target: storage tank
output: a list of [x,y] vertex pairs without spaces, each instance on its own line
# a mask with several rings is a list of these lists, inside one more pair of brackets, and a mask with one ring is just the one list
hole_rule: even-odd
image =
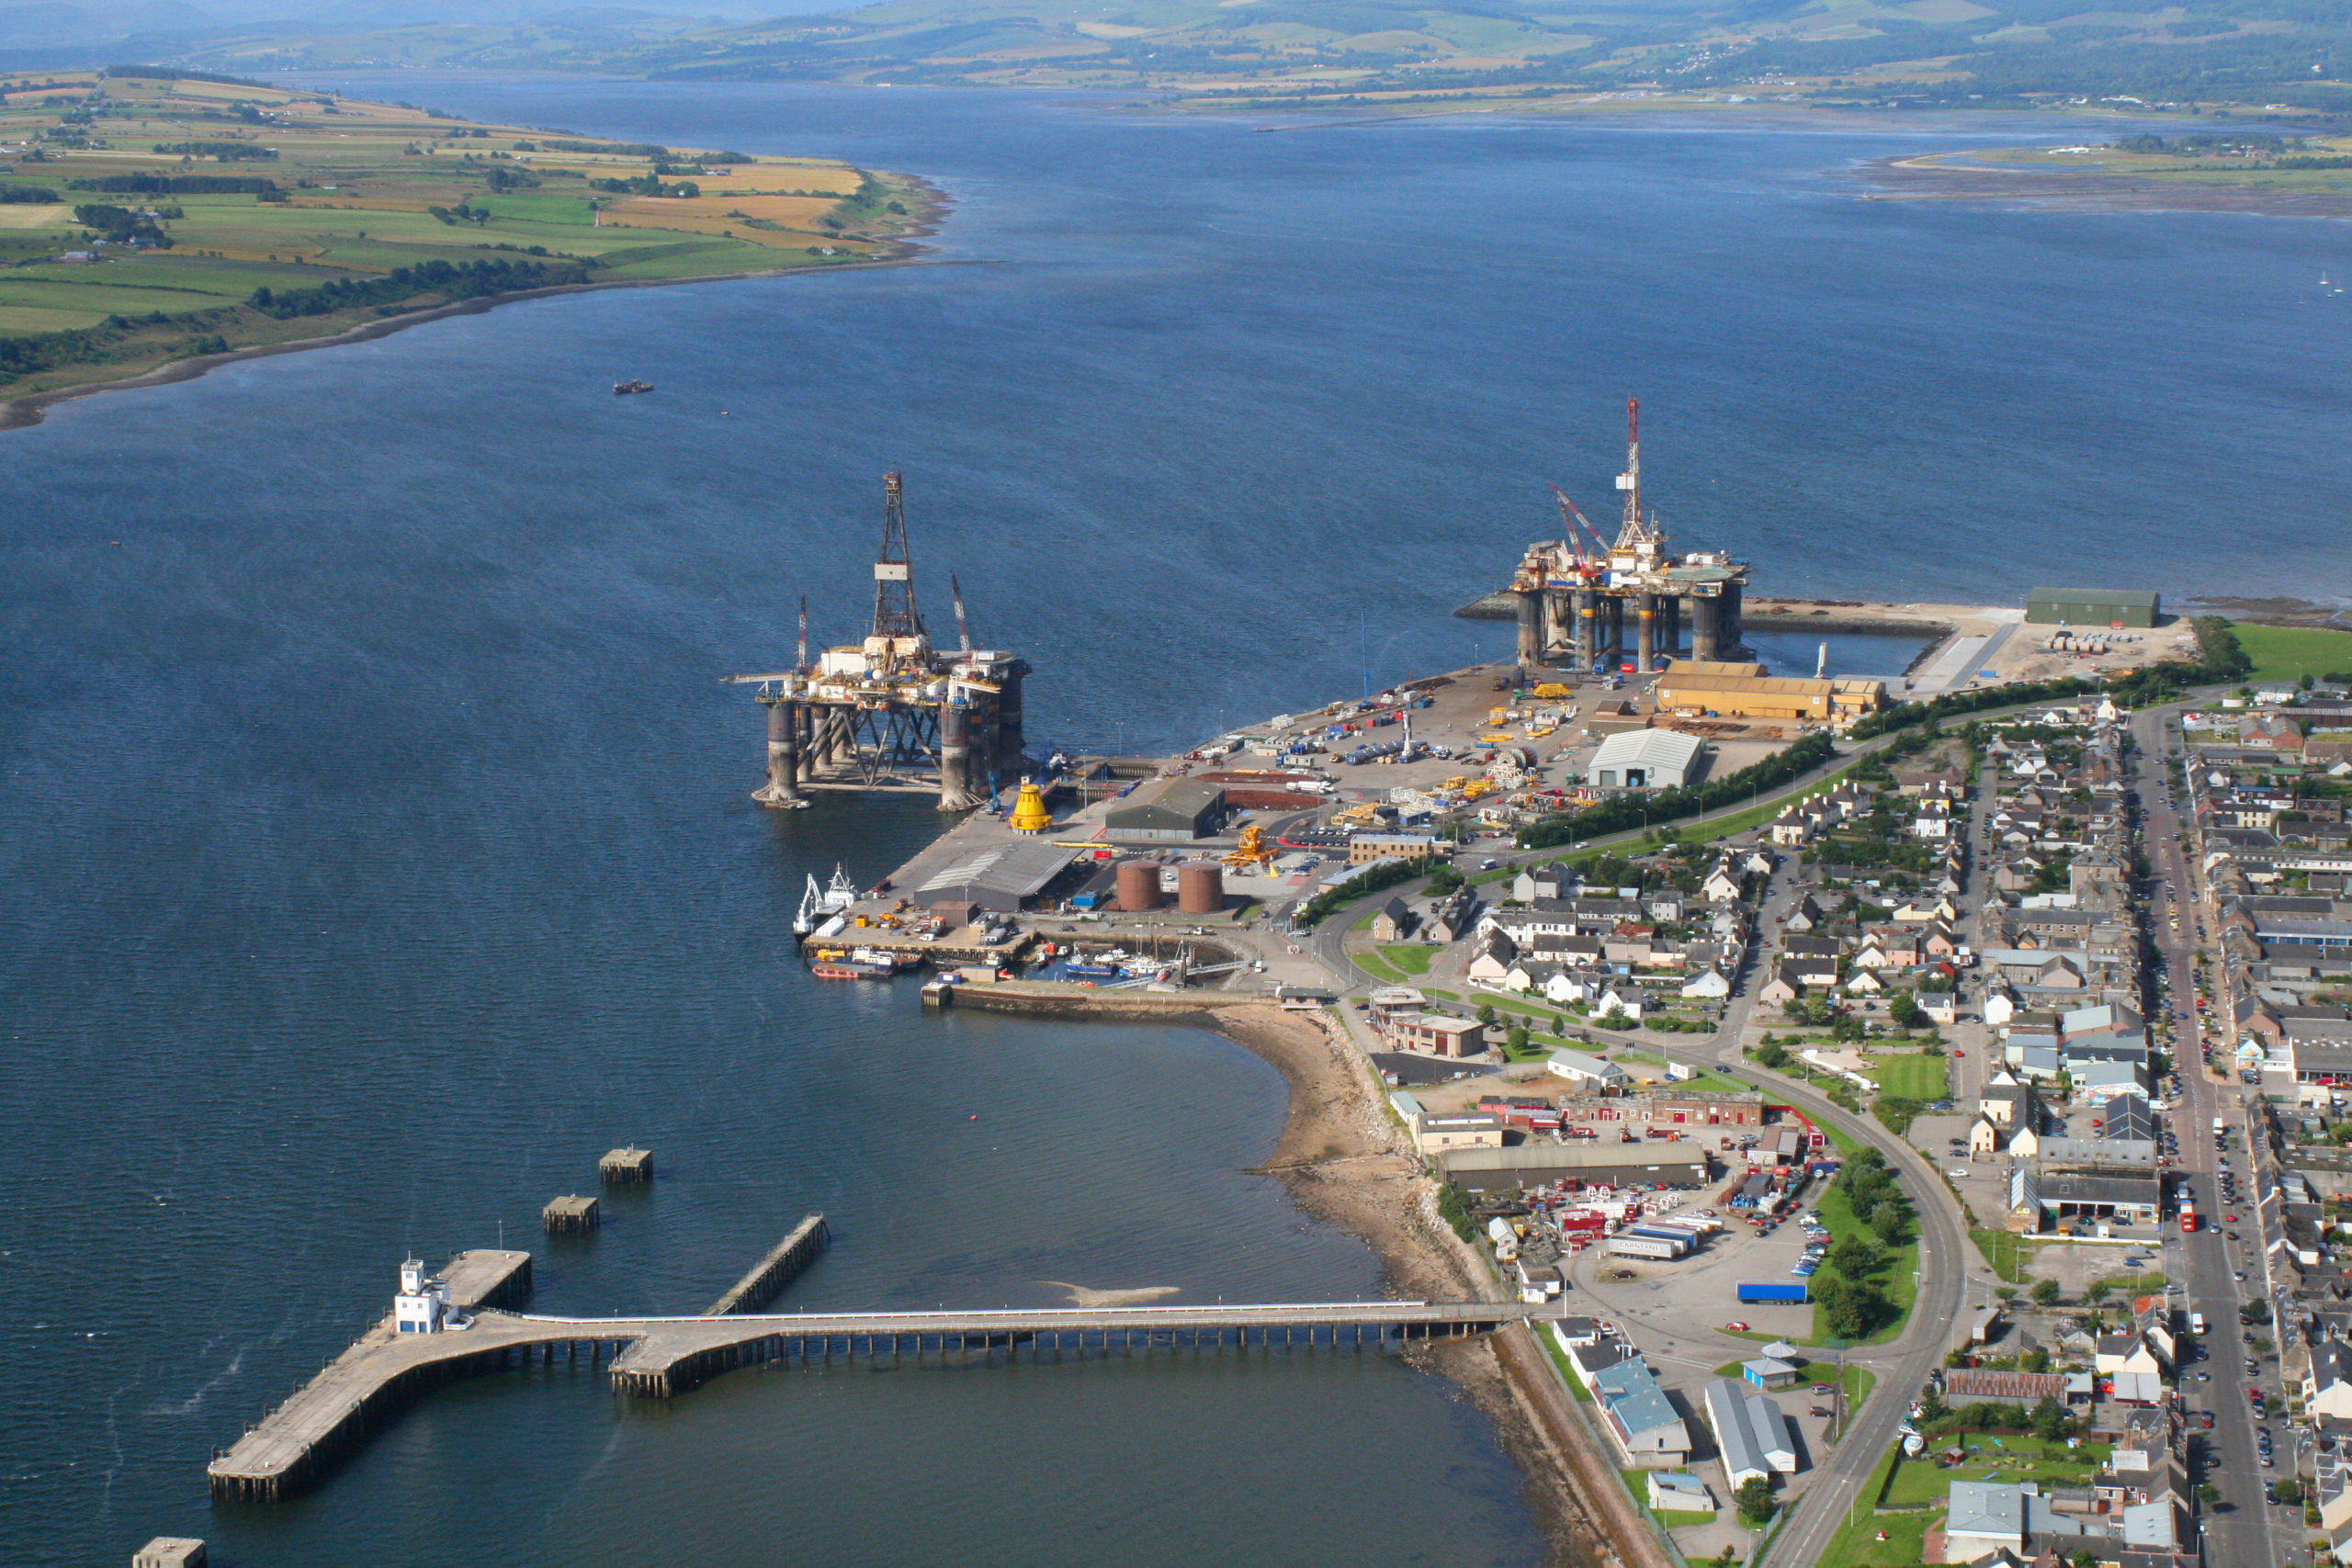
[[1178,908],[1182,912],[1191,914],[1220,914],[1225,907],[1221,866],[1213,862],[1189,862],[1179,866]]
[[1115,871],[1116,901],[1124,911],[1141,911],[1156,909],[1162,906],[1159,868],[1156,863],[1139,857],[1121,861]]

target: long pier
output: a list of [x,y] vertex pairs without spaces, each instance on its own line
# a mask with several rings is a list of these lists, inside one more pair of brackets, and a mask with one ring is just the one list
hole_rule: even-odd
[[823,1214],[809,1214],[706,1312],[707,1316],[734,1315],[764,1304],[775,1293],[804,1269],[828,1240],[830,1233]]
[[1373,1348],[1479,1334],[1524,1318],[1555,1316],[1558,1310],[1500,1303],[1353,1302],[1153,1306],[1118,1308],[711,1315],[623,1318],[561,1318],[483,1310],[465,1330],[402,1336],[379,1325],[210,1464],[208,1477],[216,1499],[274,1502],[304,1489],[416,1393],[443,1382],[510,1367],[611,1358],[610,1376],[616,1391],[666,1399],[733,1368],[775,1360],[819,1364],[836,1359],[946,1356],[1136,1352],[1166,1348],[1214,1348],[1231,1346]]

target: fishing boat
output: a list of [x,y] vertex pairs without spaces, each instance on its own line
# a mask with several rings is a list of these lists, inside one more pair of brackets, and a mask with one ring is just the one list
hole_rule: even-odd
[[640,379],[631,379],[615,383],[613,389],[616,396],[623,396],[648,393],[655,389],[653,385]]
[[1100,962],[1072,962],[1065,964],[1064,973],[1069,977],[1079,979],[1107,979],[1118,977],[1121,972],[1116,964]]
[[821,890],[812,874],[808,876],[806,891],[793,923],[795,932],[804,937],[811,933],[830,917],[844,913],[857,899],[858,892],[838,863],[829,885]]

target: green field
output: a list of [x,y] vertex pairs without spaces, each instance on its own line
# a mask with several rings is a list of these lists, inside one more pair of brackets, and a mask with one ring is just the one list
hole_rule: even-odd
[[1947,1097],[1949,1057],[1918,1054],[1886,1055],[1874,1058],[1871,1066],[1883,1094],[1892,1098],[1934,1102]]
[[2233,622],[2231,628],[2254,665],[2252,682],[2291,682],[2308,675],[2317,680],[2332,674],[2352,673],[2352,632],[2304,627],[2282,627]]
[[1394,970],[1408,976],[1419,976],[1428,973],[1432,959],[1438,950],[1425,945],[1397,945],[1383,947],[1380,954]]
[[118,379],[175,359],[332,335],[391,316],[540,288],[806,270],[899,254],[924,204],[916,184],[826,160],[734,157],[684,149],[550,146],[525,128],[479,125],[408,107],[252,84],[207,83],[150,73],[85,71],[49,73],[40,91],[0,95],[0,142],[28,149],[1,168],[0,256],[0,397]]

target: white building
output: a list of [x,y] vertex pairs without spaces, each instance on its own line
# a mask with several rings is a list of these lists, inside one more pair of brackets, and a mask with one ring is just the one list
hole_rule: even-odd
[[453,1323],[446,1283],[427,1277],[425,1264],[413,1258],[404,1260],[400,1269],[400,1290],[394,1300],[395,1330],[400,1333],[435,1333],[459,1325]]

